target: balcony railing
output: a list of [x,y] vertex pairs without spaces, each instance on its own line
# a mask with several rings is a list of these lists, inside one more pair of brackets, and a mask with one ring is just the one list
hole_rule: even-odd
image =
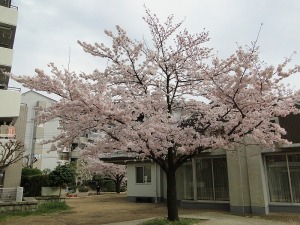
[[17,10],[18,10],[18,7],[13,5],[11,5],[11,0],[0,0],[0,6],[3,6],[9,8],[13,8]]
[[15,126],[3,124],[3,125],[0,126],[0,139],[14,139],[16,138],[15,127]]
[[0,0],[0,5],[6,7],[10,7],[11,5],[11,0]]
[[0,46],[5,48],[9,48],[12,49],[13,47],[15,35],[16,30],[16,26],[6,25],[8,24],[1,24],[0,22]]
[[58,160],[69,160],[69,153],[67,152],[62,152],[58,154]]

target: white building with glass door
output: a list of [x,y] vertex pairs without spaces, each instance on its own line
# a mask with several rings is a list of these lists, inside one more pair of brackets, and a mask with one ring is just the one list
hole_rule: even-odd
[[[274,150],[266,149],[256,146],[242,146],[233,151],[217,150],[204,153],[192,159],[179,168],[176,175],[177,179],[177,194],[178,204],[182,207],[213,209],[221,209],[240,214],[267,214],[270,212],[300,212],[300,115],[290,115],[285,118],[280,118],[277,122],[287,130],[286,138],[294,144],[279,146]],[[129,201],[149,201],[153,202],[164,201],[167,195],[166,190],[166,178],[164,173],[158,165],[150,161],[143,161],[131,160],[124,155],[110,158],[110,160],[116,163],[126,163],[128,171],[127,184],[127,197]]]

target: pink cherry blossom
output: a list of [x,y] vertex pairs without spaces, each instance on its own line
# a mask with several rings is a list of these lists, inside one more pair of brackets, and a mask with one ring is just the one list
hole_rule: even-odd
[[276,143],[289,143],[281,137],[286,131],[277,124],[272,122],[275,117],[280,117],[299,112],[295,105],[299,99],[299,93],[282,84],[283,80],[291,75],[299,72],[300,66],[288,67],[290,59],[277,66],[265,65],[259,57],[259,50],[255,43],[250,47],[239,47],[229,58],[221,59],[214,55],[212,49],[205,47],[209,40],[208,32],[203,31],[197,34],[191,34],[186,30],[180,31],[183,22],[173,23],[173,16],[169,16],[164,24],[158,18],[146,9],[145,21],[149,28],[152,38],[149,42],[136,40],[129,37],[125,30],[117,25],[116,32],[104,31],[111,40],[111,46],[100,43],[90,44],[78,40],[84,51],[107,62],[107,67],[102,71],[96,70],[90,74],[70,72],[66,70],[60,70],[51,63],[52,74],[37,69],[34,77],[12,77],[26,87],[55,94],[61,97],[60,101],[39,113],[37,120],[41,123],[59,117],[62,134],[52,140],[58,140],[57,148],[61,148],[69,145],[74,139],[88,132],[102,133],[101,137],[96,139],[87,148],[95,158],[122,150],[132,157],[152,159],[165,171],[168,184],[167,191],[168,219],[179,220],[176,199],[176,188],[175,171],[189,159],[208,149],[213,150],[219,148],[234,149],[236,145],[247,144],[255,144],[274,149]]

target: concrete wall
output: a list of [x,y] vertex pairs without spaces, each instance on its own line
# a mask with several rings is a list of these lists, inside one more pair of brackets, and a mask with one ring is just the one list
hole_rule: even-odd
[[[19,161],[11,165],[5,169],[5,173],[4,186],[5,188],[12,187],[16,187],[20,185],[21,178],[22,164],[22,160]],[[26,120],[27,114],[27,108],[25,105],[21,105],[20,110],[20,114],[15,124],[16,130],[16,139],[24,143],[25,135]]]
[[[21,94],[21,93],[17,91],[7,90],[0,90],[0,102],[1,104],[0,117],[18,117],[20,113]],[[1,58],[1,54],[0,57],[1,61],[2,60]]]
[[16,26],[17,24],[18,14],[18,10],[17,10],[13,8],[9,8],[1,6],[0,7],[0,23],[8,24],[11,25]]
[[23,201],[21,202],[0,202],[0,213],[10,212],[23,211],[35,211],[37,209],[38,201],[34,201],[26,202],[28,201]]
[[248,172],[249,182],[250,195],[251,201],[251,213],[254,214],[268,214],[269,212],[268,201],[268,193],[265,174],[264,169],[263,158],[261,152],[262,152],[260,147],[256,146],[249,146],[246,151],[247,157]]
[[239,148],[233,151],[228,151],[226,155],[227,161],[228,173],[229,189],[230,203],[231,211],[235,213],[251,213],[251,202],[250,197],[249,182],[246,153],[244,148]]
[[[59,194],[60,188],[58,187],[42,187],[41,194],[43,196],[59,196]],[[63,193],[65,193],[65,191],[63,188],[61,191],[61,195]]]
[[3,48],[5,47],[0,47],[0,65],[11,67],[12,66],[13,54],[13,49]]
[[248,146],[246,147],[242,146],[234,151],[228,151],[227,156],[228,173],[230,196],[230,202],[231,212],[236,213],[269,214],[268,201],[268,192],[266,186],[266,182],[264,172],[264,168],[261,151],[262,153],[262,149],[257,146]]

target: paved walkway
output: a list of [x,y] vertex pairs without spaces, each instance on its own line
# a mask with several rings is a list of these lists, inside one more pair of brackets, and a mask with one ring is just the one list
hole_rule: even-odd
[[[215,212],[204,212],[202,213],[190,215],[183,215],[180,217],[188,217],[193,218],[206,219],[207,220],[200,223],[198,224],[200,225],[290,225],[295,224],[297,223],[285,222],[280,222],[258,218],[249,217],[245,216],[236,216],[234,215]],[[150,219],[143,219],[141,220],[137,220],[122,222],[106,224],[107,225],[137,225],[145,221],[146,221]]]

